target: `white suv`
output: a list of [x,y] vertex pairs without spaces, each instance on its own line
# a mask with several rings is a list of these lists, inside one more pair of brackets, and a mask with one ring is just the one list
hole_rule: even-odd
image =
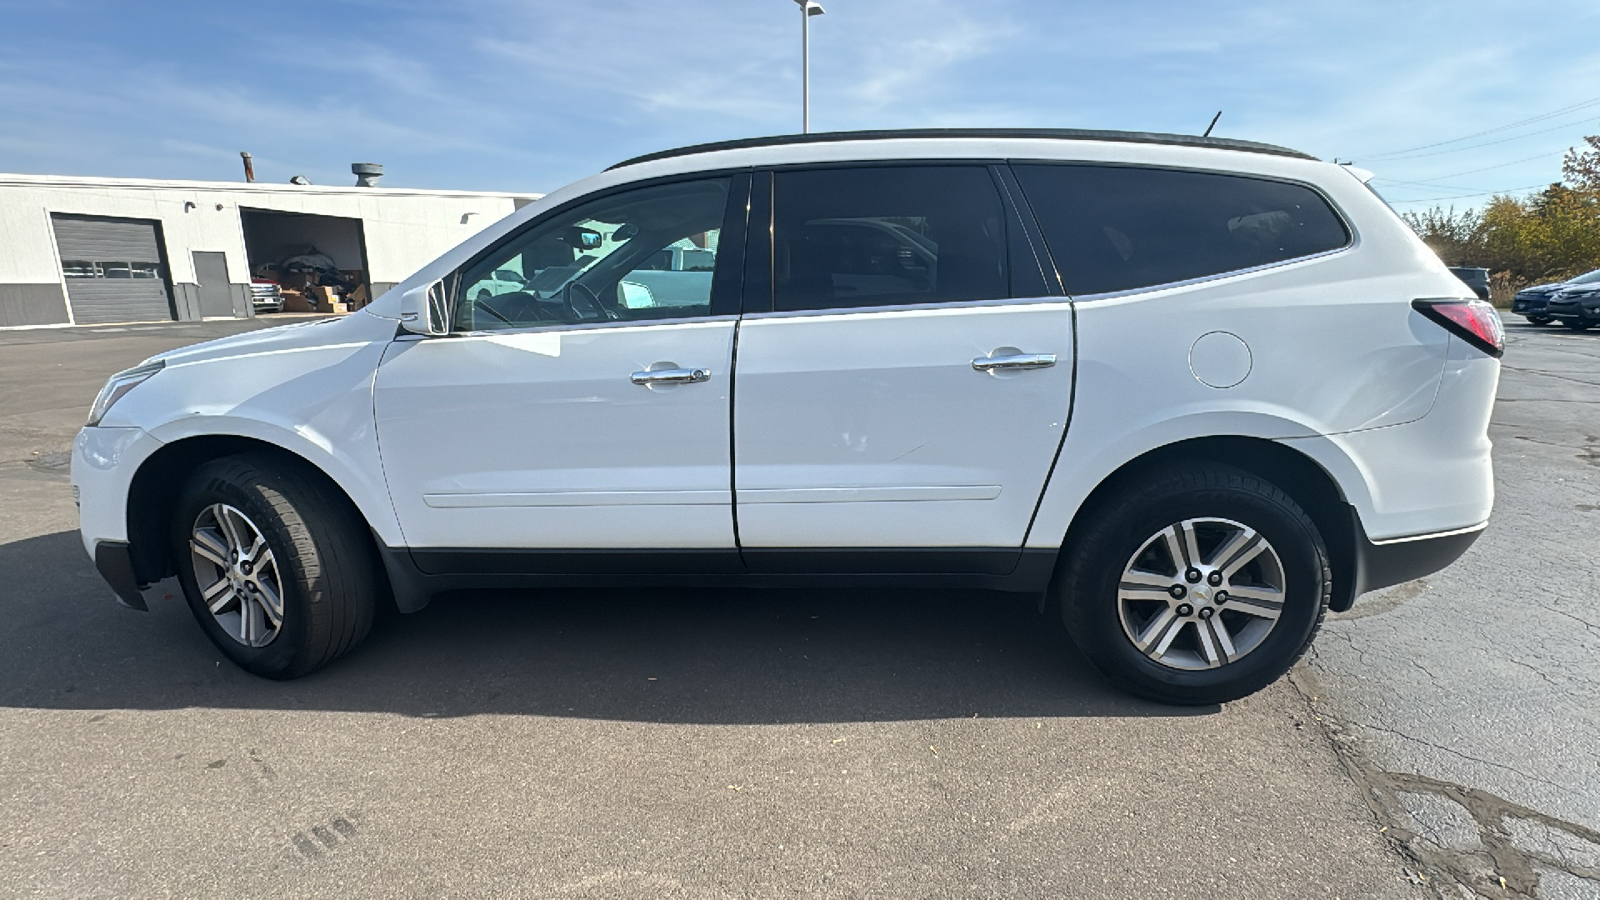
[[[142,587],[175,574],[204,630],[229,657],[255,674],[286,679],[318,669],[359,641],[383,602],[414,612],[444,589],[634,583],[829,587],[897,583],[1044,593],[1095,664],[1132,691],[1173,703],[1211,703],[1247,695],[1280,677],[1305,649],[1327,609],[1345,610],[1360,593],[1433,572],[1459,557],[1487,523],[1493,491],[1487,427],[1499,372],[1500,322],[1351,171],[1280,147],[1226,140],[1116,132],[925,131],[792,136],[695,147],[635,159],[549,195],[461,245],[364,310],[340,320],[266,330],[174,351],[111,378],[77,440],[72,464],[85,546],[125,604],[143,609]],[[704,276],[674,284],[672,302],[640,302],[666,247],[688,253]]]

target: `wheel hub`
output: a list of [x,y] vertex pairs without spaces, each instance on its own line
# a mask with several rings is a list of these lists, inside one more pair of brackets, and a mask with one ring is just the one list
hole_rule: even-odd
[[274,556],[260,528],[240,510],[227,504],[214,504],[203,509],[191,527],[190,546],[192,568],[201,600],[222,630],[239,643],[255,648],[265,647],[277,637],[283,625],[283,587]]
[[1143,655],[1163,666],[1187,670],[1210,669],[1233,663],[1258,648],[1274,627],[1282,610],[1286,583],[1280,558],[1265,538],[1244,524],[1221,518],[1194,518],[1175,523],[1147,539],[1126,565],[1118,589],[1119,615],[1126,635]]

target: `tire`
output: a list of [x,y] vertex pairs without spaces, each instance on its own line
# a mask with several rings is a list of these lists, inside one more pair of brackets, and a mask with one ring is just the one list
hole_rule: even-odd
[[1552,321],[1550,316],[1536,315],[1531,316],[1526,316],[1527,321],[1533,325],[1542,326],[1548,324]]
[[[299,466],[267,455],[249,454],[217,459],[198,467],[180,495],[171,528],[170,543],[183,592],[202,629],[225,656],[251,673],[271,679],[293,679],[313,672],[351,649],[370,631],[384,584],[379,559],[357,511]],[[218,557],[231,558],[228,547],[255,548],[255,563],[234,568],[218,564]]]
[[[1149,699],[1176,705],[1217,704],[1251,695],[1283,676],[1305,651],[1324,618],[1331,595],[1331,568],[1325,543],[1312,520],[1287,494],[1260,478],[1224,464],[1198,463],[1156,471],[1092,510],[1091,525],[1067,548],[1054,585],[1063,619],[1074,642],[1098,669],[1126,690]],[[1193,546],[1201,558],[1195,574],[1172,562],[1173,547],[1187,559]],[[1248,537],[1252,532],[1268,546],[1258,551]],[[1183,541],[1183,524],[1190,523],[1194,541]],[[1213,596],[1219,589],[1232,592],[1220,601]],[[1245,559],[1228,575],[1230,560]],[[1174,583],[1184,587],[1184,597],[1176,597]],[[1273,618],[1273,595],[1281,602]]]
[[1563,320],[1563,324],[1568,328],[1574,331],[1586,331],[1592,327],[1593,323],[1586,322],[1579,320],[1570,320]]

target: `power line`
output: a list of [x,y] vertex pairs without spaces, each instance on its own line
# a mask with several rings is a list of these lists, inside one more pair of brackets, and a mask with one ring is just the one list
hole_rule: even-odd
[[1515,192],[1545,188],[1549,186],[1550,182],[1546,182],[1529,186],[1446,196],[1428,198],[1398,199],[1390,201],[1396,203],[1412,203],[1433,202],[1445,200],[1464,199],[1481,196],[1511,194]]
[[1410,181],[1388,178],[1375,178],[1376,181],[1392,184],[1405,185],[1416,185],[1428,187],[1439,187],[1466,190],[1465,186],[1446,185],[1439,182],[1465,175],[1474,174],[1507,167],[1530,161],[1548,158],[1557,155],[1564,155],[1567,151],[1563,150],[1552,153],[1542,153],[1533,156],[1481,168],[1439,176],[1433,179],[1422,181]]
[[1446,145],[1501,132],[1553,118],[1574,111],[1600,105],[1600,96],[1573,105],[1508,124],[1452,139],[1400,150],[1370,155],[1362,158],[1372,160],[1402,155]]
[[[1556,126],[1507,138],[1443,150],[1437,150],[1426,153],[1417,153],[1405,156],[1391,157],[1388,161],[1403,161],[1423,158],[1481,148],[1524,139],[1530,137],[1570,128],[1583,123],[1593,121],[1589,116]],[[1362,162],[1370,162],[1374,158],[1368,157],[1361,157]]]

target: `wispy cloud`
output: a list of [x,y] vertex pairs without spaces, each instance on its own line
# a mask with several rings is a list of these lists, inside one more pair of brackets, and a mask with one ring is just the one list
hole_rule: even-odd
[[[543,191],[635,153],[686,143],[795,130],[799,122],[799,13],[790,0],[620,0],[587,4],[538,0],[342,0],[276,0],[269,10],[187,0],[142,5],[96,0],[0,1],[7,36],[0,64],[0,170],[216,178],[237,178],[239,149],[252,150],[262,178],[346,182],[352,160],[385,162],[391,183]],[[1456,137],[1600,94],[1600,47],[1567,40],[1553,53],[1550,36],[1595,33],[1600,11],[1591,0],[1551,0],[1514,6],[1489,0],[1418,4],[1355,0],[1332,6],[1261,0],[1147,0],[1118,4],[1072,4],[1043,0],[826,0],[828,15],[812,20],[813,126],[822,129],[968,125],[1099,127],[1199,132],[1220,107],[1219,134],[1288,144],[1324,156],[1356,157]],[[1594,127],[1573,128],[1437,157],[1382,160],[1380,175],[1396,181],[1486,186],[1529,184],[1558,176],[1560,150]],[[1414,183],[1396,187],[1395,200],[1443,194]]]

